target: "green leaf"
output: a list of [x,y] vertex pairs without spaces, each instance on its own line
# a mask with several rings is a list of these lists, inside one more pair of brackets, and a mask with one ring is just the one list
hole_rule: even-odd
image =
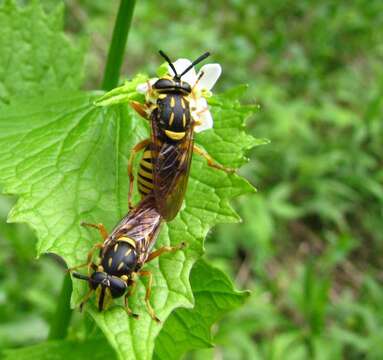
[[[239,167],[249,160],[244,156],[244,152],[253,147],[264,143],[265,142],[245,133],[245,120],[257,110],[257,107],[247,106],[241,104],[239,100],[242,96],[246,86],[240,86],[230,90],[222,95],[209,98],[214,121],[214,129],[212,129],[196,134],[196,140],[211,154],[213,154],[214,159],[225,165],[233,167]],[[255,189],[248,188],[249,191],[254,191]]]
[[74,47],[63,33],[63,20],[64,8],[60,5],[50,14],[45,13],[38,1],[33,1],[28,5],[23,7],[19,6],[12,0],[7,0],[0,7],[0,52],[1,56],[0,67],[0,103],[9,103],[14,96],[32,96],[56,89],[61,88],[77,89],[81,85],[83,61],[84,46]]
[[[127,211],[127,197],[128,183],[126,171],[127,159],[131,148],[140,140],[148,136],[148,123],[137,117],[127,106],[122,105],[105,108],[93,106],[95,96],[81,93],[58,93],[10,106],[0,114],[0,181],[7,193],[16,194],[20,197],[9,218],[13,222],[28,222],[38,234],[37,254],[53,252],[63,257],[70,267],[84,262],[91,245],[101,241],[97,233],[79,226],[81,221],[103,222],[109,231]],[[203,254],[203,240],[211,227],[220,222],[238,222],[238,217],[229,204],[230,198],[253,190],[252,186],[237,175],[230,175],[208,167],[203,159],[194,156],[184,208],[173,222],[163,225],[157,246],[187,241],[187,250],[163,256],[145,267],[154,273],[154,283],[151,302],[159,318],[164,321],[176,307],[193,307],[193,298],[189,281],[190,271],[194,263]],[[118,301],[110,310],[100,313],[90,303],[87,308],[121,359],[150,359],[154,348],[154,340],[162,327],[150,318],[144,306],[144,284],[139,282],[137,292],[130,300],[130,306],[142,316],[137,320],[128,317]],[[216,159],[229,166],[237,166],[245,162],[243,150],[251,146],[252,140],[241,128],[247,112],[243,112],[240,107],[229,109],[230,114],[226,115],[222,108],[215,106],[216,130],[211,130],[196,138]],[[78,304],[85,291],[86,284],[75,280],[72,305]],[[230,153],[225,152],[224,147],[230,148]]]
[[82,360],[85,358],[91,358],[95,360],[115,359],[113,351],[108,345],[106,341],[102,339],[91,339],[93,340],[77,341],[72,340],[52,341],[43,342],[39,344],[18,349],[10,350],[6,350],[2,353],[4,360],[18,359],[19,360],[64,360],[68,359],[75,360]]
[[156,73],[157,77],[160,77],[158,78],[165,76],[168,72],[168,66],[169,66],[167,62],[163,62],[157,69]]
[[97,106],[106,107],[111,105],[124,104],[130,101],[135,100],[144,100],[144,95],[136,93],[136,88],[138,84],[144,83],[148,79],[147,75],[139,74],[131,81],[127,81],[121,86],[115,88],[109,91],[99,98],[95,100],[94,104]]
[[155,352],[154,358],[159,359],[179,359],[185,353],[191,350],[212,347],[212,342],[211,327],[216,321],[226,313],[242,305],[249,294],[248,292],[241,292],[234,290],[231,282],[223,272],[213,267],[203,260],[199,260],[195,265],[192,270],[190,279],[193,293],[195,297],[195,306],[192,310],[184,309],[178,309],[169,317],[156,341]]

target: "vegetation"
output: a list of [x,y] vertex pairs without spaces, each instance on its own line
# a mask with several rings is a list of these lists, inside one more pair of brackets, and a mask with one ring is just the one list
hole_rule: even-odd
[[[383,127],[381,120],[383,91],[382,48],[383,3],[377,0],[346,2],[297,0],[293,1],[208,1],[136,2],[120,79],[133,79],[136,73],[154,74],[161,60],[157,56],[158,46],[174,57],[194,58],[207,49],[224,69],[212,105],[215,116],[214,131],[203,133],[196,139],[220,162],[231,166],[244,164],[244,150],[263,142],[242,133],[241,124],[251,114],[246,130],[257,138],[271,141],[248,152],[250,160],[239,172],[259,191],[234,200],[243,223],[216,225],[203,244],[202,240],[213,225],[238,219],[227,203],[232,197],[252,190],[245,180],[208,169],[195,157],[185,210],[162,234],[159,243],[179,242],[181,229],[190,244],[185,258],[168,256],[155,276],[160,285],[153,298],[162,299],[160,288],[174,297],[165,304],[155,303],[166,322],[157,328],[149,319],[120,321],[119,308],[104,316],[91,311],[82,316],[75,310],[67,335],[58,331],[46,341],[51,325],[57,323],[57,307],[63,276],[63,265],[57,257],[47,254],[36,260],[34,255],[52,251],[72,265],[81,261],[97,236],[78,227],[79,220],[103,221],[109,230],[126,209],[126,158],[132,145],[147,134],[147,127],[122,104],[102,109],[93,107],[91,102],[102,94],[84,90],[107,88],[102,70],[105,66],[118,3],[99,0],[67,1],[64,9],[52,0],[45,0],[22,7],[5,0],[0,7],[0,181],[4,191],[17,197],[1,197],[0,254],[0,348],[5,358],[48,359],[53,352],[62,358],[111,357],[146,359],[154,352],[154,358],[163,359],[186,357],[192,359],[379,359],[383,356],[382,337],[383,316],[382,307],[383,181],[381,146]],[[73,306],[86,289],[75,282]],[[144,314],[141,289],[132,303]],[[4,224],[8,213],[17,198],[9,219],[30,225]],[[239,289],[251,289],[251,294],[235,291],[225,272]],[[232,155],[223,153],[222,141],[232,149]],[[198,210],[203,200],[210,207],[206,213]],[[223,320],[210,332],[211,324],[224,316]],[[237,85],[249,84],[247,91]],[[261,105],[255,114],[253,104]],[[205,247],[205,260],[199,260]],[[238,98],[250,106],[239,105]],[[38,240],[29,228],[36,230]],[[194,293],[195,307],[191,308]]]

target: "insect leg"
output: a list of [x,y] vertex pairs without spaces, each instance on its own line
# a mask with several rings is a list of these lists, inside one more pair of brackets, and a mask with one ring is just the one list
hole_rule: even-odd
[[127,296],[129,297],[133,295],[136,289],[136,283],[137,285],[136,281],[132,280],[131,281],[130,286],[128,292],[127,291]]
[[128,173],[130,184],[129,182],[128,203],[129,209],[133,208],[131,200],[133,192],[134,181],[133,168],[134,160],[137,153],[145,148],[149,145],[151,140],[149,139],[145,139],[134,146],[131,151],[130,156],[128,163]]
[[148,284],[146,290],[145,300],[148,312],[152,319],[157,322],[160,323],[160,321],[156,315],[150,303],[151,289],[152,285],[153,277],[152,273],[149,271],[140,271],[138,274],[141,276],[148,276]]
[[149,107],[145,104],[142,104],[136,101],[132,101],[131,100],[130,105],[140,116],[149,121],[150,119],[150,111]]
[[148,262],[160,256],[165,253],[170,252],[174,252],[178,250],[182,249],[186,247],[186,243],[184,242],[181,243],[175,246],[164,246],[155,251],[154,251],[150,254],[146,260],[146,262]]
[[94,291],[94,289],[89,289],[88,291],[81,302],[79,306],[80,312],[82,312],[83,308],[83,307],[85,304],[89,299]]
[[105,227],[102,223],[96,224],[94,224],[83,222],[82,221],[81,226],[86,227],[90,227],[98,229],[103,239],[106,240],[108,237],[108,233]]
[[214,159],[204,150],[195,145],[194,145],[193,149],[194,153],[195,153],[205,158],[208,164],[208,166],[221,170],[222,170],[228,173],[232,173],[236,170],[232,168],[228,168],[221,165],[214,161]]
[[80,268],[88,266],[88,273],[90,273],[90,268],[94,265],[92,261],[94,252],[98,249],[102,249],[103,247],[103,243],[98,243],[94,245],[88,253],[87,258],[87,262],[68,269],[65,271],[70,272],[71,272]]
[[125,294],[124,301],[125,309],[128,315],[133,317],[134,318],[138,319],[139,317],[139,315],[134,313],[133,312],[129,307],[128,302],[128,298],[131,294],[130,290],[126,295]]

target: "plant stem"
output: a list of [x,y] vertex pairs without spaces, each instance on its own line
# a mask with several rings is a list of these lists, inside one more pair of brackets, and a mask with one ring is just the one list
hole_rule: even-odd
[[113,32],[111,44],[109,50],[106,66],[104,72],[104,76],[102,85],[102,89],[107,91],[110,90],[118,84],[118,81],[127,40],[131,24],[132,17],[136,0],[121,0]]
[[63,283],[56,310],[56,312],[51,322],[50,326],[50,330],[48,338],[50,340],[59,339],[64,339],[67,335],[69,324],[71,319],[72,311],[70,307],[70,301],[72,290],[72,283],[71,278],[68,272],[63,279]]
[[[110,90],[118,84],[118,81],[129,31],[131,24],[132,16],[136,0],[121,0],[113,32],[112,41],[109,49],[107,62],[106,64],[102,86],[103,90]],[[64,278],[62,287],[55,314],[50,325],[49,340],[58,339],[62,339],[66,337],[68,332],[68,328],[71,320],[72,311],[70,307],[70,301],[72,290],[72,281],[69,273],[67,273]]]

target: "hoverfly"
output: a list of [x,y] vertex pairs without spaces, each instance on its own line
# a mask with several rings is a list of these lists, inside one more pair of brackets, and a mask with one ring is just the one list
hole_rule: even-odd
[[[107,308],[112,300],[124,296],[124,300],[126,312],[133,317],[139,317],[128,307],[128,297],[133,294],[138,276],[145,276],[149,278],[145,299],[148,312],[154,321],[159,321],[150,303],[152,280],[152,273],[147,270],[142,270],[143,265],[164,253],[174,251],[185,247],[184,243],[174,247],[164,246],[152,252],[152,250],[160,230],[162,219],[154,205],[154,200],[151,195],[144,199],[118,223],[109,236],[103,224],[95,224],[83,223],[82,225],[98,229],[104,240],[102,243],[95,244],[88,254],[87,263],[68,269],[75,278],[88,281],[89,290],[80,304],[81,310],[94,291],[96,293],[99,312]],[[84,266],[88,266],[88,276],[73,271]],[[100,249],[99,260],[98,264],[93,262],[93,256],[96,249]]]
[[196,65],[208,57],[209,53],[205,53],[192,62],[182,73],[178,74],[173,64],[167,55],[160,51],[160,55],[165,59],[174,73],[173,77],[168,75],[159,79],[152,85],[148,82],[148,91],[149,97],[155,100],[151,103],[142,104],[137,102],[131,102],[132,107],[142,116],[151,122],[151,138],[141,141],[132,150],[128,166],[128,171],[130,180],[129,197],[129,203],[130,209],[134,182],[133,167],[134,158],[137,152],[144,150],[143,158],[140,163],[138,174],[138,188],[141,195],[145,196],[153,191],[158,211],[166,221],[172,220],[177,214],[182,204],[186,189],[193,151],[206,159],[209,166],[229,172],[234,171],[216,163],[206,152],[194,144],[194,127],[199,124],[198,118],[193,118],[190,106],[191,98],[194,88],[203,74],[197,80],[195,84],[190,84],[180,79]]

